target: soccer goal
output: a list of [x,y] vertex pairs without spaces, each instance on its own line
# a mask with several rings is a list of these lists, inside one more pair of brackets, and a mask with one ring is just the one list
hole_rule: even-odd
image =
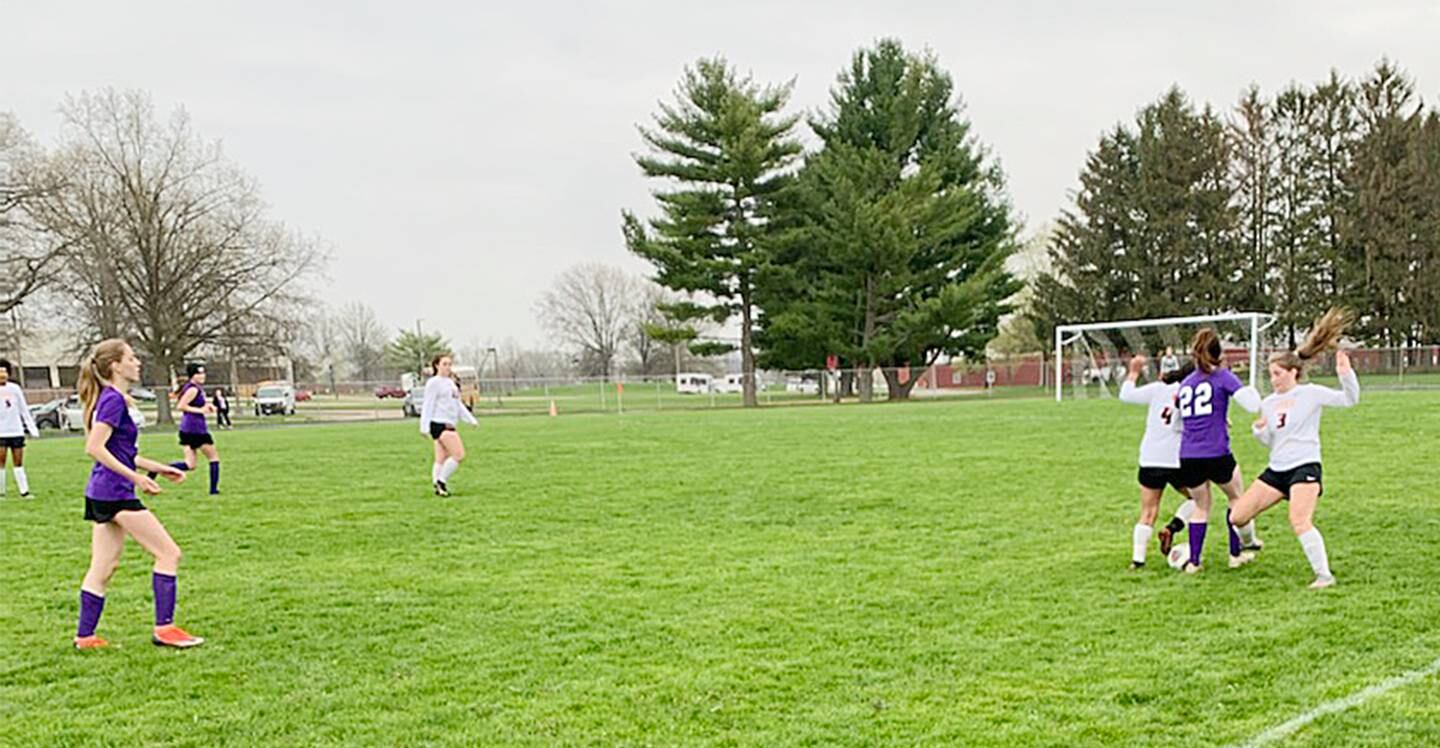
[[[1256,386],[1263,332],[1274,323],[1274,315],[1257,312],[1069,324],[1057,326],[1055,332],[1055,399],[1062,402],[1067,383],[1076,397],[1087,397],[1091,391],[1097,391],[1105,398],[1125,379],[1127,362],[1135,353],[1144,353],[1151,358],[1150,369],[1152,377],[1165,369],[1188,360],[1188,343],[1195,331],[1206,326],[1215,328],[1225,347],[1225,359],[1237,368],[1245,367],[1250,385]],[[1166,361],[1166,349],[1173,351],[1173,360]]]

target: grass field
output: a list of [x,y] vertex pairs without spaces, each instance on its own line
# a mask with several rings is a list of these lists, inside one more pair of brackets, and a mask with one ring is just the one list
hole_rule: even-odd
[[[100,632],[119,647],[80,654],[69,647],[89,545],[80,496],[88,466],[77,438],[35,441],[27,455],[36,502],[0,501],[0,745],[797,745],[1192,746],[1237,743],[1323,703],[1433,662],[1440,654],[1440,585],[1435,550],[1440,534],[1433,470],[1440,441],[1440,392],[1370,393],[1358,408],[1325,416],[1327,491],[1318,516],[1340,585],[1322,593],[1305,589],[1311,574],[1281,512],[1260,518],[1267,547],[1256,564],[1234,572],[1223,567],[1224,533],[1212,529],[1204,574],[1183,577],[1154,554],[1148,570],[1126,571],[1135,506],[1134,456],[1144,410],[1107,401],[1004,400],[486,420],[464,433],[472,453],[446,500],[428,495],[429,443],[407,422],[230,431],[217,435],[225,469],[223,497],[204,497],[203,476],[148,502],[184,548],[178,622],[211,641],[197,651],[160,651],[150,645],[149,560],[132,544],[112,584]],[[1285,746],[1440,745],[1440,676],[1419,681],[1304,727]],[[141,451],[159,459],[179,456],[171,435],[147,433]],[[1263,451],[1247,436],[1235,442],[1248,478],[1263,464]]]

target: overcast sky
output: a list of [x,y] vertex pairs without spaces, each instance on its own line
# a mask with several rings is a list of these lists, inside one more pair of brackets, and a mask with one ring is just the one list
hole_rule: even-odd
[[621,208],[651,212],[650,189],[630,157],[640,146],[635,127],[669,97],[684,66],[703,56],[721,54],[763,83],[795,79],[794,109],[809,112],[823,104],[836,75],[857,47],[893,35],[912,48],[930,48],[953,75],[976,134],[1004,164],[1014,204],[1032,229],[1065,207],[1086,153],[1101,134],[1178,82],[1194,99],[1228,108],[1251,81],[1272,92],[1292,80],[1315,81],[1334,68],[1351,77],[1364,75],[1382,55],[1402,63],[1428,102],[1440,96],[1440,1],[1364,2],[929,2],[468,2],[43,2],[0,0],[0,110],[11,110],[41,142],[53,142],[59,126],[55,110],[65,94],[106,87],[147,89],[162,112],[184,105],[203,136],[222,140],[229,156],[258,179],[276,217],[329,243],[334,255],[322,293],[329,303],[366,300],[391,327],[440,329],[458,346],[513,338],[531,344],[544,337],[532,314],[536,296],[563,267],[588,259],[644,273],[646,266],[625,252],[618,227]]

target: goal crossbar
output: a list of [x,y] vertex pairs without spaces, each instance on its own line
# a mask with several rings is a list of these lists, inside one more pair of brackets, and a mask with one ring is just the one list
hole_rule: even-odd
[[1258,312],[1238,312],[1225,314],[1188,316],[1059,325],[1055,329],[1055,372],[1056,402],[1063,402],[1063,347],[1081,337],[1086,331],[1130,329],[1144,327],[1161,327],[1169,325],[1186,325],[1213,322],[1249,322],[1250,348],[1249,384],[1254,387],[1256,383],[1260,333],[1271,326],[1275,320],[1275,315]]

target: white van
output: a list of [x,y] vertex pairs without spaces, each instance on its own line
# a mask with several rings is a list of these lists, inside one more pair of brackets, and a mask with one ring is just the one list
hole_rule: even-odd
[[681,394],[707,394],[712,391],[713,379],[710,375],[701,373],[681,373],[676,376],[676,391]]

